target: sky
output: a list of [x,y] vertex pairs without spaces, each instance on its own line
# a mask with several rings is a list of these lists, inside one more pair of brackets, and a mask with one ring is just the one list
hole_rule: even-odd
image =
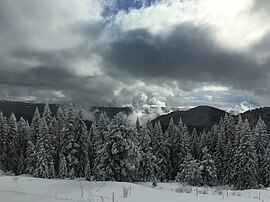
[[95,106],[132,106],[136,108],[152,108],[185,109],[200,105],[208,105],[228,110],[243,111],[256,107],[266,106],[270,104],[270,13],[270,0],[129,0],[26,0],[0,0],[0,99],[53,103],[72,102],[77,104]]

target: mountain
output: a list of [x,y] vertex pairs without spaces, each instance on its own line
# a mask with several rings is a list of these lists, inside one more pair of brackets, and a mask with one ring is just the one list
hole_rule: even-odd
[[[173,118],[175,124],[179,124],[178,123],[181,116],[182,122],[186,124],[190,132],[193,128],[195,128],[199,131],[207,130],[211,129],[213,125],[219,123],[220,119],[224,116],[226,112],[222,110],[213,107],[205,106],[200,106],[193,108],[186,111],[177,111],[158,117],[151,122],[154,124],[159,120],[164,131],[165,130],[166,130],[169,124],[171,117]],[[269,131],[270,129],[270,107],[262,107],[264,108],[259,108],[248,111],[245,112],[241,114],[243,120],[248,119],[249,122],[252,129],[255,126],[260,116],[261,116],[265,123]],[[233,116],[235,120],[236,122],[238,117],[238,116]]]
[[[4,116],[9,117],[13,112],[18,120],[22,117],[30,123],[31,123],[32,117],[37,106],[41,115],[42,114],[44,109],[45,104],[43,103],[31,103],[15,101],[11,101],[1,100],[0,103],[0,111],[2,111],[4,115]],[[129,115],[132,111],[132,109],[128,107],[91,107],[89,108],[83,108],[83,111],[86,116],[89,114],[94,115],[92,116],[98,117],[101,111],[105,112],[111,120],[117,113],[122,112],[127,115]],[[49,104],[51,111],[53,116],[55,116],[58,108],[61,105],[57,104]],[[88,128],[92,125],[90,120],[86,120],[85,122]],[[78,110],[79,106],[75,106],[75,110]]]
[[[10,113],[14,113],[16,117],[19,121],[20,117],[22,117],[30,122],[31,122],[36,107],[38,107],[40,114],[42,114],[44,109],[45,104],[43,103],[30,103],[15,101],[9,101],[1,100],[0,103],[0,111],[2,111],[4,115],[4,116],[8,117],[12,114]],[[53,116],[55,116],[59,105],[55,104],[49,104]]]
[[263,108],[258,108],[248,111],[245,112],[241,114],[243,120],[248,119],[251,127],[253,128],[256,124],[260,116],[263,120],[264,120],[266,125],[269,131],[270,129],[270,107],[261,107]]
[[211,128],[214,124],[219,122],[222,116],[223,117],[224,116],[226,112],[222,110],[213,107],[205,106],[200,106],[193,108],[186,111],[175,111],[165,115],[163,115],[153,120],[152,123],[154,124],[159,121],[160,121],[161,125],[164,131],[168,127],[171,117],[173,118],[175,124],[178,124],[181,116],[182,121],[186,124],[189,130],[192,130],[194,127],[199,131],[207,130]]

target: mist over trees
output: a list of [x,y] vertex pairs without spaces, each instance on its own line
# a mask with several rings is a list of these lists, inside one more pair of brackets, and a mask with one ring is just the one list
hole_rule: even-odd
[[170,181],[174,180],[196,186],[207,185],[211,186],[218,185],[231,185],[237,189],[258,188],[262,186],[270,186],[270,136],[263,119],[259,118],[255,127],[251,128],[247,119],[243,120],[240,115],[236,122],[231,115],[227,114],[215,125],[208,131],[204,131],[199,134],[195,128],[190,133],[182,120],[178,120],[176,125],[172,118],[165,133],[158,121],[154,126],[149,122],[141,126],[139,119],[133,127],[128,121],[126,115],[118,113],[111,121],[105,113],[101,113],[88,131],[83,118],[82,111],[75,112],[72,103],[65,109],[59,108],[54,118],[47,103],[42,114],[36,109],[30,124],[22,118],[18,122],[13,113],[8,119],[0,111],[0,169],[6,172],[11,172],[17,175],[27,173],[36,177],[47,178],[73,179],[81,176],[89,180],[138,181]]

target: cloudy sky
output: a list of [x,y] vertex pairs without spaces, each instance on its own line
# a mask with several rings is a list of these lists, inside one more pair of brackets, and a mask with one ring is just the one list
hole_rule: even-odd
[[270,13],[270,0],[79,0],[26,0],[0,0],[0,99],[46,102],[62,102],[71,101],[77,104],[107,106],[125,106],[146,107],[152,106],[183,109],[199,105],[210,105],[224,109],[243,110],[253,107],[270,105]]

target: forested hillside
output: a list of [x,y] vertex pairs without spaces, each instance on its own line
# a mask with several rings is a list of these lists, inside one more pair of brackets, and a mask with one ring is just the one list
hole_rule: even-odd
[[98,120],[92,124],[88,131],[82,116],[82,111],[76,113],[72,104],[64,109],[58,108],[54,118],[48,104],[44,108],[42,115],[37,107],[31,123],[21,118],[18,123],[13,113],[8,119],[0,112],[0,167],[3,171],[18,174],[26,173],[40,178],[67,178],[84,177],[89,180],[136,181],[163,181],[174,180],[192,185],[231,185],[239,189],[257,188],[261,186],[269,186],[270,180],[270,137],[263,119],[259,118],[255,127],[251,129],[248,119],[243,120],[240,115],[236,122],[231,115],[225,114],[223,118],[208,131],[199,132],[194,128],[192,132],[188,131],[187,127],[181,119],[176,125],[171,118],[168,128],[164,131],[159,121],[154,126],[150,122],[141,126],[138,120],[135,127],[129,124],[127,116],[119,112],[113,119],[109,119],[105,112],[101,113]]

